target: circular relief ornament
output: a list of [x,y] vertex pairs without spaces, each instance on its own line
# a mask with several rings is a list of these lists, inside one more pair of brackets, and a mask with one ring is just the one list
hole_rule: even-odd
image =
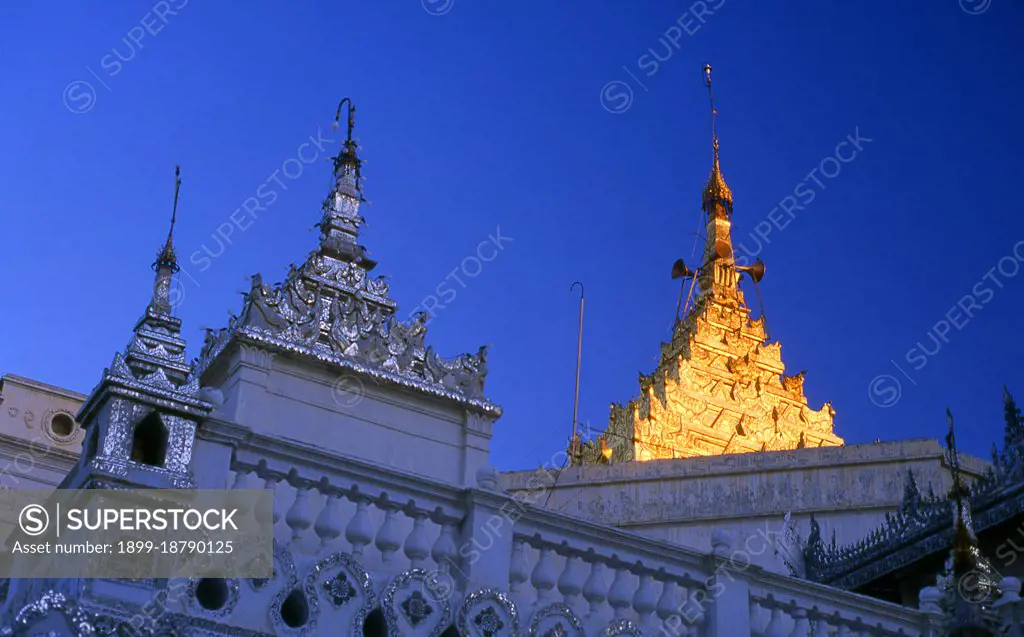
[[64,409],[50,409],[45,412],[42,421],[42,430],[50,439],[59,444],[70,444],[76,439],[81,428],[76,421],[73,414],[69,411]]

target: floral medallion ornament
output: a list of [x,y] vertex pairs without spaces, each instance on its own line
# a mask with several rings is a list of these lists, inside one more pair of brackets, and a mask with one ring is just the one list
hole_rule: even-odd
[[322,587],[326,593],[331,603],[337,608],[341,607],[355,596],[355,590],[351,585],[343,572],[339,572],[334,578],[322,582]]
[[459,609],[457,625],[459,633],[465,637],[497,637],[501,635],[519,635],[519,621],[518,612],[515,605],[502,591],[495,589],[481,589],[467,595]]
[[348,623],[351,629],[351,634],[362,634],[365,620],[377,603],[371,579],[360,563],[348,553],[335,552],[318,561],[310,570],[306,577],[306,589],[317,590],[326,599],[325,612],[325,622],[329,619],[333,625]]
[[500,618],[493,608],[488,607],[476,615],[474,619],[474,624],[479,627],[486,637],[496,637],[505,624]]
[[411,625],[415,627],[425,620],[433,611],[430,605],[419,590],[414,590],[405,600],[401,605],[401,609]]
[[412,568],[397,576],[385,587],[380,606],[383,613],[389,637],[403,637],[413,632],[423,637],[438,637],[450,624],[452,617],[448,594],[434,594],[442,590],[434,574],[419,568]]

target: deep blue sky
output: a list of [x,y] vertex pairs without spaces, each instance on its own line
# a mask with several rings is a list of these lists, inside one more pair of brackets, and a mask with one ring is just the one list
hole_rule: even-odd
[[[650,371],[671,324],[679,289],[667,274],[674,259],[691,256],[703,182],[710,166],[708,105],[699,66],[713,62],[724,173],[735,195],[734,233],[738,244],[804,181],[816,195],[761,252],[769,271],[762,287],[769,323],[790,370],[808,369],[806,389],[813,407],[834,401],[838,434],[853,442],[944,435],[946,405],[957,414],[960,446],[983,457],[1002,430],[1002,384],[1024,397],[1020,327],[1024,278],[1013,259],[984,279],[1024,236],[1020,150],[1024,143],[1023,6],[1011,0],[963,0],[972,16],[955,0],[925,0],[869,6],[808,0],[781,5],[743,0],[708,0],[717,10],[702,25],[685,2],[456,1],[444,15],[431,15],[419,1],[202,3],[192,0],[161,25],[146,2],[10,3],[0,24],[0,209],[3,213],[1,370],[88,392],[129,333],[148,300],[153,256],[166,232],[175,163],[184,166],[177,245],[186,269],[180,311],[195,355],[203,326],[222,326],[254,271],[273,282],[315,245],[319,205],[330,182],[328,164],[319,160],[295,180],[204,272],[188,261],[244,201],[319,127],[327,135],[335,106],[345,94],[356,99],[369,200],[365,238],[405,315],[494,230],[514,239],[430,324],[429,342],[448,355],[492,345],[488,394],[506,409],[494,437],[494,461],[501,468],[528,468],[550,460],[570,431],[578,297],[569,284],[584,281],[587,295],[580,418],[603,430],[610,401],[626,401],[637,393],[637,370]],[[918,341],[935,350],[928,333],[961,298],[972,293],[983,306],[917,371],[905,358]],[[856,129],[872,141],[821,188],[805,178]],[[890,373],[901,382],[900,400],[887,409],[869,399],[869,382]],[[634,100],[618,115],[601,107],[602,86],[626,81]],[[143,21],[159,32],[130,45]],[[623,107],[622,85],[611,86],[610,105]],[[876,397],[891,400],[891,381],[883,378]],[[649,47],[664,59],[652,75]],[[114,49],[129,61],[111,64]],[[666,50],[665,31],[679,46]]]

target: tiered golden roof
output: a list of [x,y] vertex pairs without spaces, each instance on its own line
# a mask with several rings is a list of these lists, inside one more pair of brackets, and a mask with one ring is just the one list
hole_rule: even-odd
[[[695,279],[700,289],[692,309],[675,327],[671,341],[662,344],[660,362],[652,374],[640,376],[641,395],[625,405],[612,404],[607,431],[595,442],[580,446],[573,463],[594,463],[657,459],[841,445],[844,441],[833,433],[835,409],[827,402],[818,410],[809,409],[803,389],[804,372],[786,376],[779,342],[768,342],[763,316],[753,321],[739,285],[740,275],[756,269],[736,266],[731,240],[732,194],[721,173],[717,133],[713,133],[714,164],[702,195],[702,207],[706,215],[706,244]],[[710,95],[710,66],[704,66]]]

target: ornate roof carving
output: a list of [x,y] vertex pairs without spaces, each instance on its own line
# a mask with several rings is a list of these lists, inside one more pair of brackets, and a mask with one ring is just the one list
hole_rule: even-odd
[[[847,546],[825,545],[814,532],[807,543],[807,578],[848,589],[858,588],[876,579],[930,555],[951,550],[954,545],[954,506],[944,497],[921,492],[912,474],[908,472],[903,499],[896,514],[887,514],[885,523],[858,542]],[[1003,450],[993,450],[993,463],[988,473],[971,485],[965,506],[973,532],[979,532],[1020,516],[1024,505],[1024,422],[1010,394],[1004,391],[1006,425]]]
[[745,452],[785,450],[808,446],[842,445],[843,441],[833,433],[834,409],[827,403],[819,410],[809,408],[803,392],[803,373],[785,377],[778,343],[766,344],[762,319],[751,320],[747,307],[733,308],[709,296],[701,296],[691,314],[678,323],[671,342],[663,344],[661,361],[652,375],[640,377],[641,395],[626,405],[612,404],[609,427],[597,443],[582,446],[583,462],[600,462],[596,455],[600,441],[614,449],[612,461],[647,460]]
[[397,307],[384,276],[370,276],[376,264],[357,240],[364,220],[359,211],[363,202],[357,145],[351,136],[355,109],[350,107],[348,137],[334,161],[335,184],[322,206],[319,245],[300,266],[293,265],[282,283],[267,286],[258,274],[253,277],[251,290],[246,293],[241,312],[223,329],[209,331],[197,364],[200,373],[206,370],[232,339],[252,342],[268,348],[300,355],[363,373],[381,382],[398,384],[452,400],[491,415],[500,415],[500,408],[484,398],[484,383],[487,372],[486,348],[446,360],[425,344],[428,316],[422,312],[406,323],[396,318]]
[[[677,320],[671,341],[662,344],[660,362],[651,376],[640,374],[640,396],[626,405],[612,404],[608,428],[598,440],[582,444],[571,442],[573,464],[607,463],[607,448],[612,449],[610,461],[650,460],[745,452],[786,450],[810,446],[842,445],[844,441],[833,433],[834,408],[827,402],[818,410],[809,409],[803,389],[804,372],[786,377],[779,342],[769,342],[763,316],[753,321],[739,284],[741,274],[748,274],[756,285],[765,272],[762,263],[747,267],[736,265],[731,240],[732,195],[720,172],[717,133],[713,135],[714,162],[711,176],[702,196],[707,231],[702,265],[693,273],[679,260],[673,268],[673,276],[692,277],[699,290],[693,308],[681,322]],[[706,82],[710,93],[710,66],[705,66]]]

